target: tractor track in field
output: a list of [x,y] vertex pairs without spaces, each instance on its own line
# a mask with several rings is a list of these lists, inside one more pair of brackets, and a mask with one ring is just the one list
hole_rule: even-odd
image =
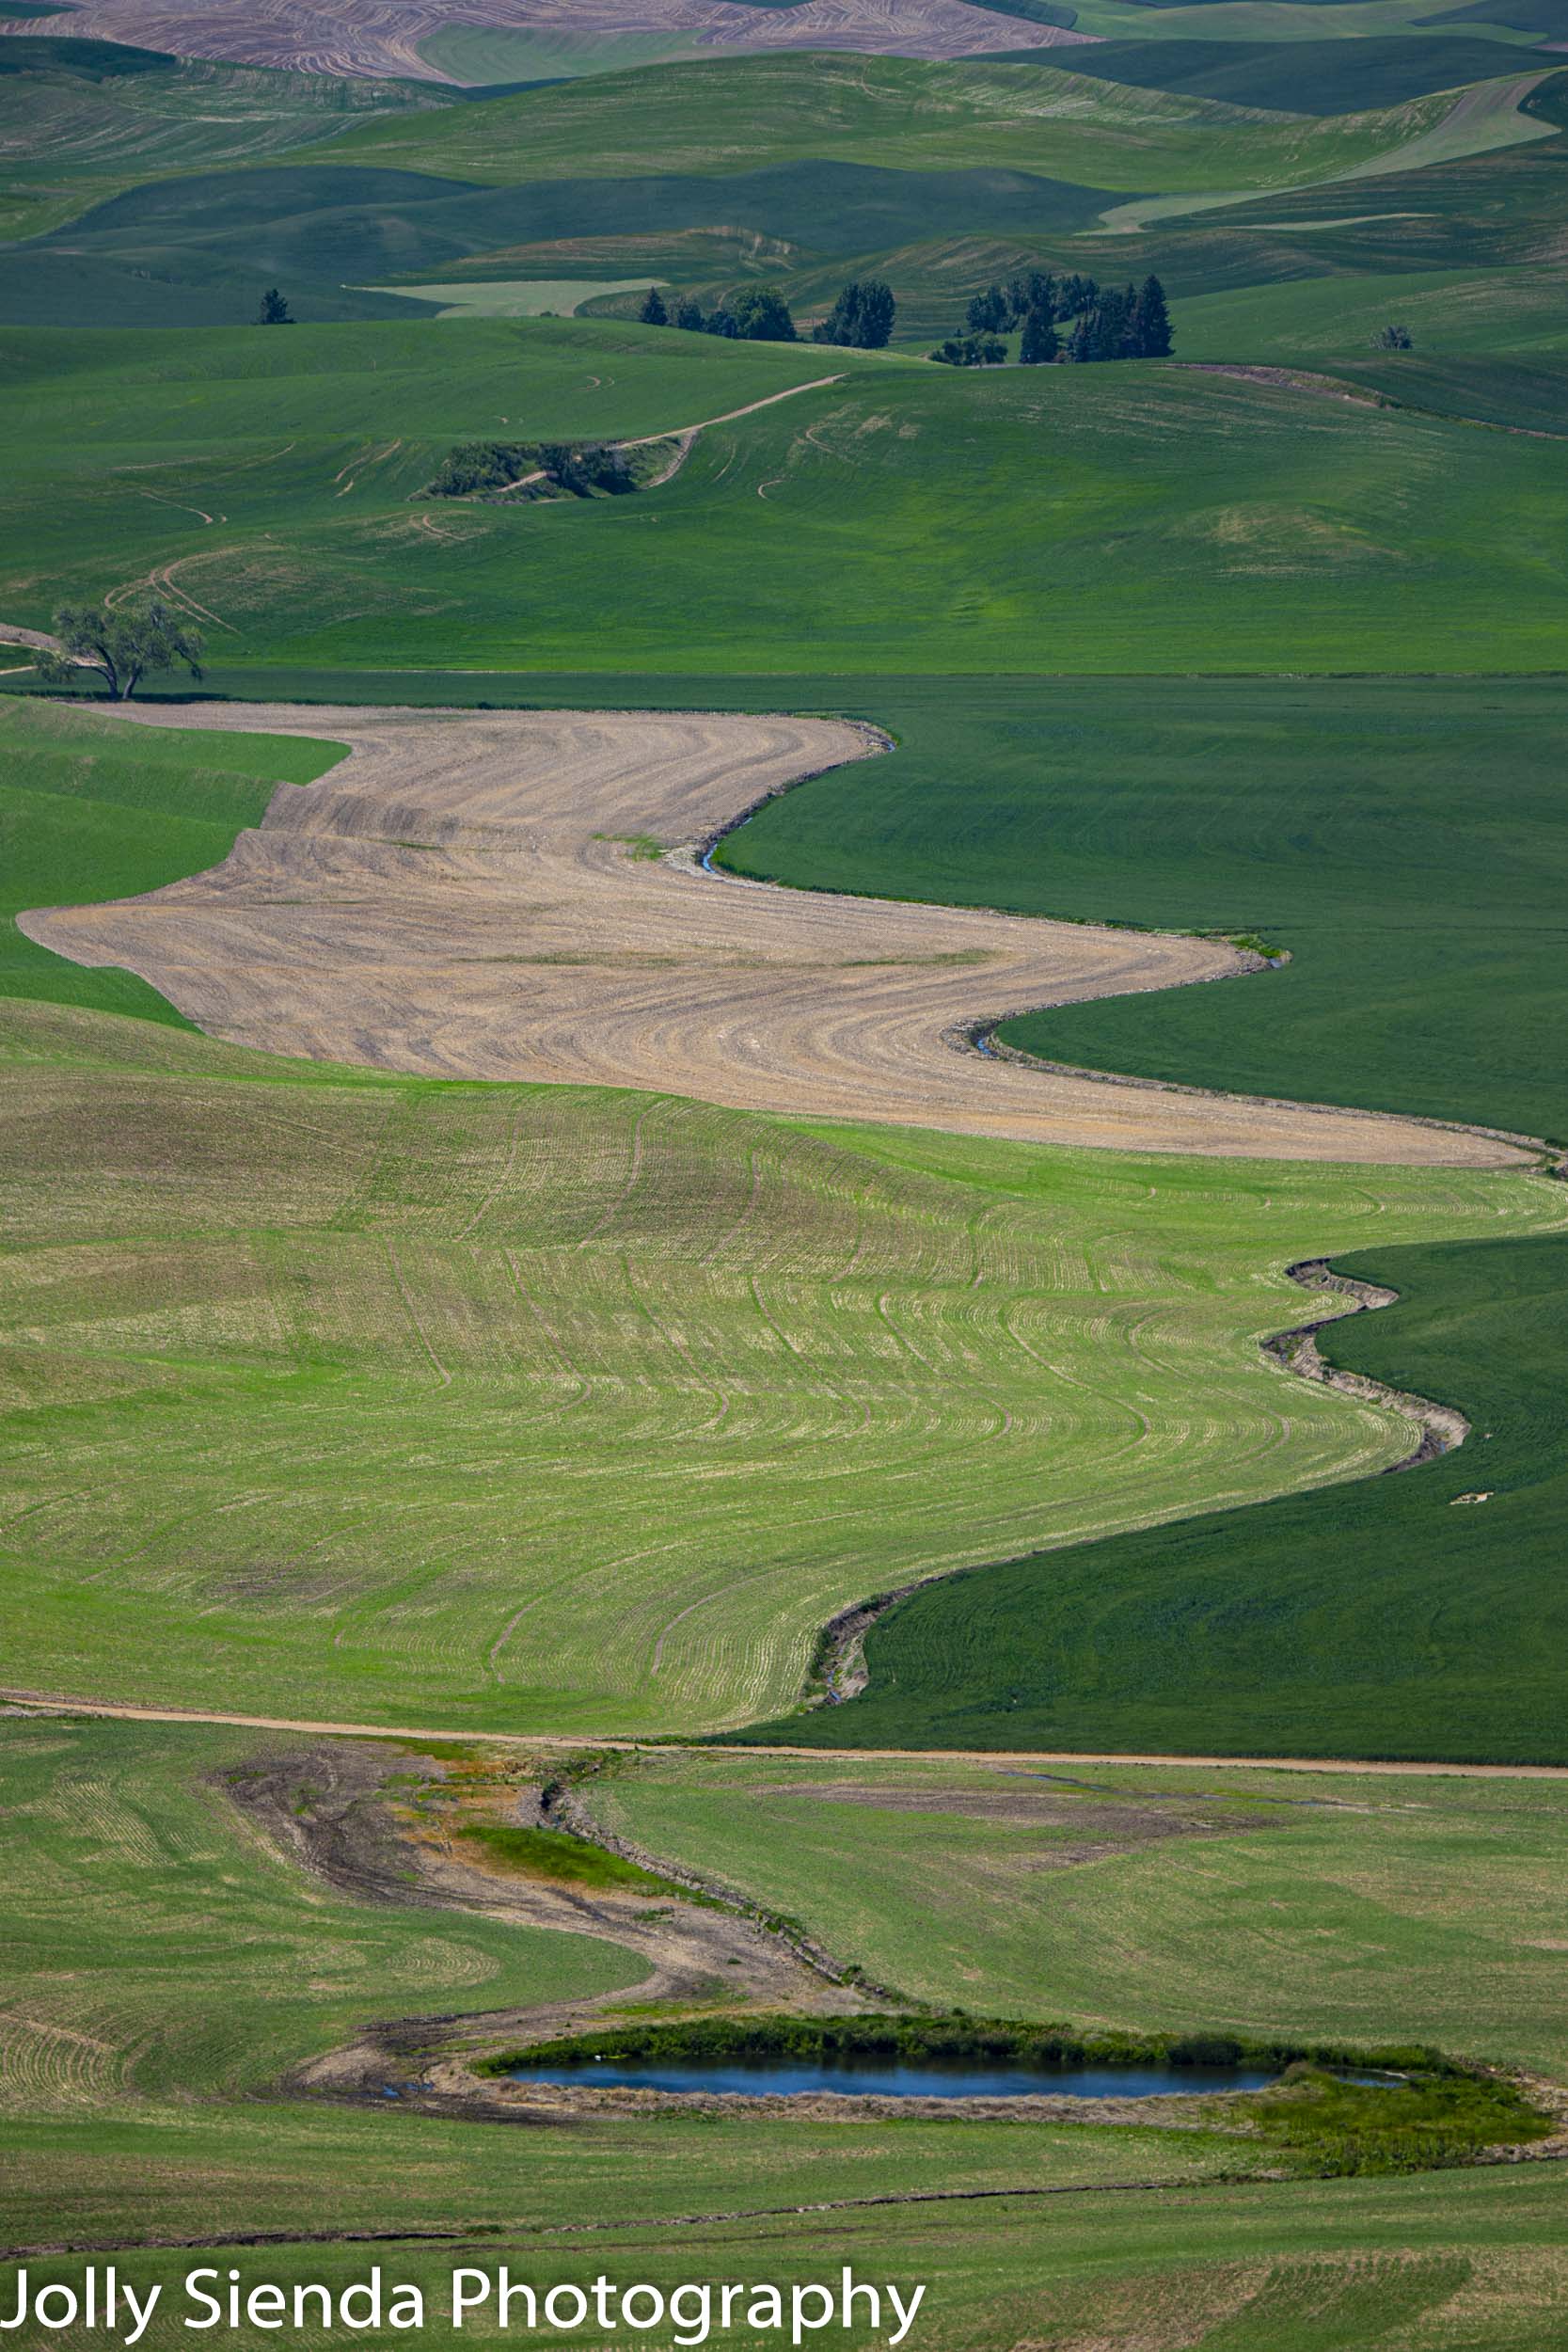
[[242,834],[222,865],[136,899],[23,914],[25,936],[75,962],[130,968],[211,1035],[261,1050],[435,1077],[625,1087],[755,1111],[1080,1147],[1363,1164],[1522,1167],[1542,1157],[1531,1140],[1398,1115],[1162,1087],[974,1050],[998,1022],[1028,1010],[1267,971],[1264,960],[1222,940],[781,887],[712,871],[710,851],[757,806],[797,784],[892,749],[868,723],[784,714],[423,710],[196,703],[169,709],[118,708],[125,723],[321,737],[347,743],[349,755],[313,786],[279,787],[260,828]]

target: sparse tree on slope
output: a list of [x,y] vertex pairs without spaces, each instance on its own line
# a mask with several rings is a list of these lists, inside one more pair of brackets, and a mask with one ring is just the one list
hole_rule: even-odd
[[36,667],[49,684],[72,684],[85,667],[102,676],[112,701],[129,701],[146,675],[183,666],[195,679],[202,676],[203,642],[200,634],[160,599],[154,598],[113,612],[103,608],[62,607],[54,614],[54,628],[63,651],[40,654]]
[[275,285],[264,292],[259,307],[257,323],[263,325],[291,324],[294,323],[287,301]]
[[1132,311],[1132,335],[1135,356],[1148,358],[1170,356],[1173,342],[1172,330],[1164,289],[1158,277],[1150,274],[1146,279],[1135,299]]
[[657,287],[651,285],[639,311],[639,318],[641,323],[662,326],[668,324],[668,311]]

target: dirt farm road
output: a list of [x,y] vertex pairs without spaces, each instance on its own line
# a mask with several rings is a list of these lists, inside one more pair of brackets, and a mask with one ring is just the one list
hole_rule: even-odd
[[546,1081],[669,1091],[739,1109],[930,1128],[1054,1145],[1370,1164],[1524,1166],[1532,1155],[1505,1138],[1390,1116],[1169,1089],[1025,1065],[974,1051],[970,1033],[1013,1011],[1244,974],[1250,961],[1225,942],[774,887],[705,873],[701,850],[769,794],[883,749],[874,731],[845,722],[783,715],[431,711],[214,703],[119,714],[135,723],[310,736],[348,744],[349,756],[310,787],[280,787],[260,829],[243,834],[223,865],[137,899],[24,914],[26,935],[80,964],[130,967],[213,1036],[267,1051],[451,1079]]
[[1568,1779],[1568,1766],[1432,1760],[1350,1759],[1287,1756],[1082,1751],[833,1748],[768,1743],[766,1748],[728,1741],[642,1740],[595,1733],[500,1733],[462,1728],[356,1724],[159,1707],[0,1687],[0,1711],[78,1714],[86,1717],[163,1724],[217,1724],[302,1736],[402,1741],[459,1741],[547,1753],[571,1751],[735,1753],[748,1756],[807,1756],[828,1765],[882,1757],[952,1764],[1025,1764],[1180,1768],[1427,1778]]

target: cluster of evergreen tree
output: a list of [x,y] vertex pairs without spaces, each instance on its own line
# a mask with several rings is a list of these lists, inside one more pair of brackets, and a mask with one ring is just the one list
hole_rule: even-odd
[[[799,338],[787,303],[772,287],[749,287],[720,302],[706,315],[692,294],[674,296],[673,313],[657,287],[650,287],[638,313],[641,323],[742,340],[794,342]],[[895,298],[884,280],[849,281],[841,292],[827,318],[811,332],[815,342],[864,349],[881,349],[889,342],[896,311]]]
[[871,279],[847,283],[825,320],[812,330],[812,338],[816,342],[863,349],[882,349],[890,341],[896,311],[895,298],[885,281]]
[[1140,288],[1101,289],[1093,306],[1076,318],[1062,353],[1069,362],[1098,361],[1170,356],[1173,339],[1167,306],[1161,281],[1151,274]]
[[677,298],[673,322],[669,310],[657,287],[651,287],[637,315],[642,323],[657,326],[673,325],[687,331],[703,332],[727,339],[789,342],[799,338],[788,306],[774,288],[747,287],[705,314],[694,298],[687,294]]
[[1006,358],[1006,346],[997,339],[1015,327],[1021,329],[1020,364],[1032,365],[1169,356],[1172,348],[1172,331],[1164,290],[1157,277],[1150,275],[1141,288],[1101,289],[1094,279],[1076,273],[1058,278],[1041,270],[1013,278],[1006,287],[994,282],[969,302],[963,332],[945,341],[928,355],[933,360],[955,366],[999,365]]

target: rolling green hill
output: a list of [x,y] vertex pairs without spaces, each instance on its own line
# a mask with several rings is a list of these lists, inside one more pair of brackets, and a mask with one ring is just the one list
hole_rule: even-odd
[[[1568,591],[1558,555],[1568,513],[1568,451],[1425,416],[1153,365],[962,373],[892,358],[746,346],[619,324],[517,320],[363,329],[320,345],[325,370],[279,357],[263,377],[244,373],[248,338],[186,338],[135,369],[115,366],[103,338],[14,342],[22,382],[0,399],[8,452],[0,474],[22,561],[0,562],[0,610],[42,627],[56,597],[157,576],[200,610],[215,656],[250,664],[396,669],[416,645],[422,666],[709,672],[1169,672],[1209,667],[1219,644],[1230,670],[1542,669],[1559,658]],[[409,505],[447,445],[463,437],[545,430],[558,389],[575,433],[670,430],[826,372],[847,377],[703,434],[674,479],[642,497],[529,509]],[[310,349],[302,328],[266,347]]]
[[[1568,353],[1568,279],[1555,262],[1535,268],[1497,268],[1338,275],[1201,295],[1182,306],[1181,352],[1186,358],[1329,364],[1339,373],[1345,361],[1354,362],[1356,377],[1402,399],[1421,406],[1428,354],[1461,355],[1493,363],[1500,390],[1517,357]],[[1385,363],[1370,372],[1376,335],[1390,322],[1403,326],[1414,338],[1417,365]],[[1469,372],[1479,405],[1456,412],[1486,417],[1497,402],[1485,389],[1489,370],[1478,367]],[[1494,421],[1513,421],[1501,408]]]
[[656,1096],[357,1079],[235,1053],[150,1024],[11,1004],[3,1136],[7,1624],[31,1686],[329,1720],[479,1727],[682,1734],[780,1712],[803,1685],[818,1627],[843,1606],[912,1574],[1374,1469],[1402,1452],[1402,1422],[1304,1384],[1287,1398],[1254,1342],[1298,1312],[1283,1259],[1386,1232],[1419,1238],[1537,1228],[1559,1212],[1553,1187],[1532,1177],[1126,1160],[769,1121]]
[[1367,2042],[1385,2033],[1551,2072],[1568,2068],[1555,1940],[1568,1931],[1568,1783],[1406,1778],[998,1759],[787,1756],[669,1751],[610,1765],[581,1790],[598,1823],[794,1919],[872,1978],[940,2005],[957,1981],[976,2013],[1026,2014],[1043,1984],[1067,2019],[1128,2027],[1310,2034]]
[[1195,40],[1109,40],[1074,51],[1072,72],[1135,87],[1179,91],[1241,107],[1276,109],[1287,113],[1330,116],[1400,104],[1411,99],[1515,72],[1522,63],[1517,51],[1505,43],[1454,32],[1307,41]]
[[240,166],[316,141],[363,116],[437,109],[451,103],[438,86],[367,78],[354,80],[203,62],[119,44],[48,36],[11,36],[0,41],[0,237],[34,237],[125,187],[201,167]]
[[[785,55],[659,68],[544,87],[442,112],[427,124],[386,120],[351,130],[334,142],[333,159],[506,183],[560,177],[626,178],[650,171],[716,175],[811,159],[920,170],[1012,168],[1105,189],[1199,192],[1331,180],[1437,132],[1455,111],[1452,96],[1422,96],[1390,107],[1324,119],[1261,114],[1186,94],[1126,87],[1042,65]],[[1480,122],[1473,135],[1484,146],[1504,135],[1503,125]],[[1469,133],[1454,131],[1460,152]]]

